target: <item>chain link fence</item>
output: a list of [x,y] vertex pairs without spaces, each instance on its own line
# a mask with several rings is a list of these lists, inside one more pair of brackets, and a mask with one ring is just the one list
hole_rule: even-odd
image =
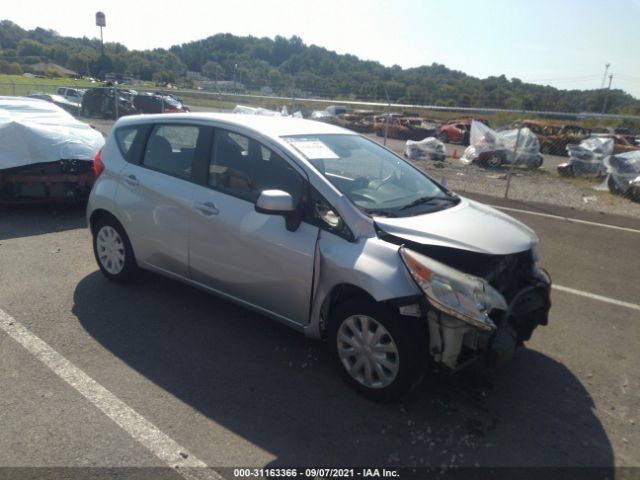
[[[619,199],[640,201],[640,116],[604,114],[451,107],[339,99],[313,98],[293,95],[286,97],[274,95],[152,88],[136,86],[84,86],[70,81],[68,85],[52,84],[44,80],[31,83],[0,83],[0,95],[33,96],[54,102],[80,119],[103,124],[106,134],[115,118],[131,114],[193,111],[231,111],[239,105],[279,114],[290,114],[336,124],[367,135],[412,160],[415,164],[455,190],[535,202],[544,202],[579,208],[595,204],[600,210],[621,213],[629,206],[619,206]],[[429,146],[422,156],[419,143],[428,139]]]

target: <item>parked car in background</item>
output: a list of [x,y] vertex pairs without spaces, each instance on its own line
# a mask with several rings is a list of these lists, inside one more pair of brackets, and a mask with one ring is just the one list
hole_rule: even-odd
[[579,144],[570,144],[566,147],[568,152],[569,160],[558,165],[557,170],[560,176],[585,176],[600,177],[605,175],[607,171],[606,164],[607,158],[613,153],[614,145],[613,139],[609,136],[593,135],[581,141]]
[[370,111],[353,111],[355,112],[336,115],[335,124],[348,129],[361,133],[369,133],[374,131],[374,112]]
[[68,87],[58,87],[56,93],[71,102],[80,104],[82,100],[82,97],[87,89],[83,89]]
[[312,111],[309,118],[312,120],[320,121],[326,123],[332,123],[335,119],[335,117],[330,113],[325,110],[315,110],[313,111]]
[[[114,98],[116,89],[108,87],[98,87],[87,90],[82,97],[81,110],[81,115],[86,117],[97,116],[104,118],[116,118],[116,111]],[[119,117],[138,113],[132,101],[136,94],[132,91],[121,89],[117,89],[118,95],[118,101],[117,116]]]
[[613,141],[613,155],[617,154],[624,153],[631,151],[640,150],[640,146],[634,142],[629,140],[629,137],[623,135],[615,134],[596,134],[591,136],[607,138],[611,138]]
[[476,121],[471,121],[470,144],[465,150],[460,160],[466,164],[475,163],[488,168],[497,168],[505,164],[514,164],[521,167],[532,169],[539,168],[543,163],[543,157],[540,153],[537,136],[527,128],[514,129],[495,131],[483,123]]
[[326,338],[335,365],[353,387],[374,400],[395,401],[417,384],[430,363],[452,372],[476,359],[493,363],[508,360],[519,345],[529,340],[537,326],[548,324],[550,280],[539,266],[538,239],[529,228],[503,213],[453,193],[407,161],[368,138],[339,127],[301,119],[234,114],[171,114],[122,118],[114,126],[100,155],[95,158],[96,182],[88,202],[87,214],[97,266],[109,280],[129,282],[140,267],[209,291],[273,318],[313,338]]
[[171,93],[163,92],[155,92],[155,95],[159,95],[168,97],[179,104],[185,112],[189,112],[190,108],[184,103],[182,99]]
[[331,105],[325,108],[325,110],[335,117],[338,115],[347,113],[347,107],[344,105]]
[[526,120],[511,123],[511,128],[518,128],[518,125],[528,128],[538,137],[541,153],[545,154],[562,155],[568,155],[566,147],[570,144],[578,144],[589,136],[589,131],[581,126],[575,125],[556,125],[545,121]]
[[105,142],[102,134],[85,123],[76,120],[73,116],[54,104],[40,99],[20,97],[0,97],[0,203],[35,201],[68,200],[79,201],[86,200],[93,183],[92,160]]
[[30,98],[34,98],[47,101],[52,103],[68,112],[73,115],[78,115],[80,111],[80,103],[73,102],[68,100],[64,97],[56,94],[52,94],[40,92],[32,93],[25,96]]
[[133,105],[139,113],[183,113],[189,111],[183,105],[172,96],[146,93],[142,93],[134,96],[133,101]]
[[[462,119],[452,120],[441,126],[438,137],[443,143],[459,143],[463,145],[469,145],[470,137],[471,123],[473,119],[466,118]],[[488,121],[481,119],[474,119],[487,125]]]
[[604,161],[608,172],[607,183],[610,192],[615,194],[627,196],[629,198],[636,201],[640,201],[640,150],[637,150],[610,156]]
[[374,126],[375,132],[377,136],[384,136],[386,131],[388,137],[403,140],[422,140],[428,137],[437,135],[437,126],[429,122],[425,122],[422,118],[418,117],[401,114],[389,114],[387,123],[387,115],[381,115],[377,117]]

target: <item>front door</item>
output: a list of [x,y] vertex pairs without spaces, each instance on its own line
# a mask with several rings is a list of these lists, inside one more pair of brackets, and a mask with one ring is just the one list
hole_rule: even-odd
[[274,152],[250,137],[218,128],[216,134],[206,185],[196,186],[190,218],[190,275],[193,280],[242,301],[250,304],[291,323],[304,324],[308,322],[313,276],[314,254],[319,228],[303,222],[295,232],[287,230],[284,217],[255,212],[255,202],[261,191],[269,189],[283,190],[291,194],[296,204],[302,201],[306,186],[306,179],[290,164]]

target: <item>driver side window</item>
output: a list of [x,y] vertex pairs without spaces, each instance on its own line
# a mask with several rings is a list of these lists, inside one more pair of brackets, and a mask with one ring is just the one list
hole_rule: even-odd
[[262,190],[282,190],[293,196],[294,204],[298,204],[304,191],[304,179],[286,160],[265,146],[251,138],[234,132],[218,129],[215,134],[213,156],[210,162],[208,183],[210,187],[248,201],[254,203]]

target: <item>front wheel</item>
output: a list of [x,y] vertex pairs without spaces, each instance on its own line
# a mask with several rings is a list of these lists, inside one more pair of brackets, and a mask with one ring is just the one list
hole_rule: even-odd
[[615,195],[622,195],[623,191],[615,180],[611,174],[609,174],[607,181],[607,185],[610,192],[611,193]]
[[133,279],[137,271],[137,266],[134,255],[130,242],[123,228],[118,221],[111,217],[107,217],[100,220],[96,226],[93,238],[93,244],[94,254],[99,267],[103,274],[109,279],[115,282],[121,283],[125,283]]
[[345,378],[358,392],[375,401],[387,402],[396,401],[418,384],[426,369],[427,348],[425,336],[413,318],[403,318],[388,307],[363,298],[349,301],[337,307],[331,316],[328,335],[331,350],[335,361]]

